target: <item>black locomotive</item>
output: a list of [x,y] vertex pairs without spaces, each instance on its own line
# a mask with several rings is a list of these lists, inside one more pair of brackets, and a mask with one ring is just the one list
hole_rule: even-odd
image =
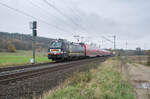
[[76,43],[70,42],[66,40],[62,39],[57,39],[59,40],[55,40],[50,43],[48,50],[48,59],[57,60],[66,60],[76,58],[80,58],[85,57],[85,47],[83,43]]

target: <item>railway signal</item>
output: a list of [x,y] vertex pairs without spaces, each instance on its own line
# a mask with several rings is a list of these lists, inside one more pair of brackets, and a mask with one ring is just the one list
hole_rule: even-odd
[[37,22],[35,21],[31,22],[30,23],[30,29],[32,29],[32,59],[30,61],[33,65],[35,62],[35,38],[37,35]]
[[33,36],[37,36],[37,22],[35,21],[33,21]]

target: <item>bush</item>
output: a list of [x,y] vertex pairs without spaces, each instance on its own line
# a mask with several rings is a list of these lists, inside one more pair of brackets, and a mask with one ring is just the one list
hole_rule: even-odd
[[10,43],[8,45],[8,52],[16,52],[16,49],[14,45]]

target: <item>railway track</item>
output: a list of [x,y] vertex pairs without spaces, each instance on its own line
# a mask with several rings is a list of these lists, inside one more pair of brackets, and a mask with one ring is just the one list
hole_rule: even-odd
[[14,83],[18,81],[24,80],[24,79],[36,77],[41,75],[44,74],[52,72],[61,70],[73,67],[73,66],[77,66],[83,63],[87,62],[91,62],[99,60],[103,61],[107,58],[99,57],[101,58],[97,58],[87,59],[74,61],[61,63],[56,63],[46,64],[38,66],[29,66],[28,68],[26,67],[24,68],[22,67],[18,69],[6,70],[2,72],[0,72],[0,85],[5,85],[10,83]]
[[20,69],[29,68],[41,65],[45,65],[54,64],[56,62],[45,62],[47,63],[42,63],[32,64],[19,66],[12,67],[0,68],[0,72],[8,71]]

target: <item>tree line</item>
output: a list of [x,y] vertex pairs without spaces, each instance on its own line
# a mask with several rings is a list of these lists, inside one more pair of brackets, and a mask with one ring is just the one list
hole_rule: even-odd
[[[0,32],[0,51],[7,51],[14,52],[16,50],[31,50],[32,48],[32,37],[33,36],[19,33],[12,33],[4,32]],[[36,40],[36,45],[37,49],[39,48],[43,48],[47,49],[49,44],[53,39],[49,38],[41,37],[37,37]]]

